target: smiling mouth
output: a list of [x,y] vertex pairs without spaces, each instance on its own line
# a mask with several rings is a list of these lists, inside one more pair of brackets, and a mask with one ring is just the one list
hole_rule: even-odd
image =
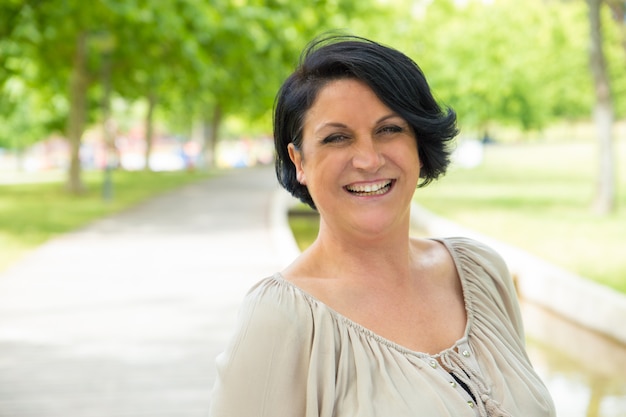
[[363,184],[357,184],[349,185],[344,187],[347,191],[354,195],[361,196],[370,196],[381,195],[387,193],[391,188],[395,180],[386,180],[375,183]]

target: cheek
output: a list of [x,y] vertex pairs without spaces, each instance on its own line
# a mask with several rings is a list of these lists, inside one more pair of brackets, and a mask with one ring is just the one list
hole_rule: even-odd
[[421,169],[423,166],[417,145],[414,139],[412,137],[411,140],[407,145],[406,148],[406,153],[407,157],[412,159],[415,162],[413,162],[417,167]]
[[412,140],[410,141],[404,141],[397,145],[392,147],[390,152],[394,155],[394,159],[400,162],[404,165],[409,166],[413,166],[421,168],[422,164],[417,148],[415,144]]
[[314,152],[306,154],[303,158],[302,163],[302,176],[310,190],[316,188],[325,188],[334,181],[339,174],[338,170],[346,164],[342,161],[338,152]]

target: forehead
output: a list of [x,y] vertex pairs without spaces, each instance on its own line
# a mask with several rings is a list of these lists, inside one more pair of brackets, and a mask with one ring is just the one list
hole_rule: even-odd
[[340,79],[331,81],[321,87],[312,105],[305,114],[304,125],[316,119],[339,119],[347,117],[356,118],[360,115],[365,116],[370,116],[380,113],[392,113],[392,110],[387,107],[367,84],[357,79],[348,78],[346,79]]
[[313,107],[321,101],[328,100],[348,100],[356,96],[365,97],[363,96],[368,96],[379,101],[378,98],[370,86],[364,82],[360,80],[352,78],[341,78],[329,81],[321,86],[311,107]]

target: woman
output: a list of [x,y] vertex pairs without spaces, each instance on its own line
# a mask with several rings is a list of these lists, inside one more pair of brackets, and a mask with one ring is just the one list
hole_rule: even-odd
[[457,238],[434,240],[409,238],[410,204],[416,187],[427,184],[445,172],[449,161],[449,143],[457,133],[455,112],[439,108],[420,69],[412,60],[395,50],[361,38],[341,36],[319,40],[308,47],[299,66],[279,90],[275,110],[274,127],[277,179],[288,191],[320,212],[320,225],[317,240],[283,271],[262,281],[250,291],[242,307],[237,332],[227,350],[217,360],[218,376],[211,403],[211,417],[382,416],[553,416],[555,411],[549,394],[531,366],[525,351],[521,318],[511,278],[502,259],[490,249],[472,240]]

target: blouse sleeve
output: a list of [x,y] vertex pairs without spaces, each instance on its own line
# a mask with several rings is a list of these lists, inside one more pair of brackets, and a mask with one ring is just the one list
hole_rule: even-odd
[[508,267],[501,255],[489,247],[483,245],[483,249],[487,263],[487,268],[490,272],[497,291],[501,297],[503,308],[508,316],[512,325],[513,325],[521,342],[525,345],[525,335],[523,321],[518,296],[512,276]]
[[227,348],[216,360],[217,378],[212,394],[209,417],[290,417],[304,415],[306,396],[307,367],[310,343],[310,332],[306,328],[306,323],[301,323],[302,315],[277,294],[268,291],[261,286],[251,290],[240,309],[236,331]]

